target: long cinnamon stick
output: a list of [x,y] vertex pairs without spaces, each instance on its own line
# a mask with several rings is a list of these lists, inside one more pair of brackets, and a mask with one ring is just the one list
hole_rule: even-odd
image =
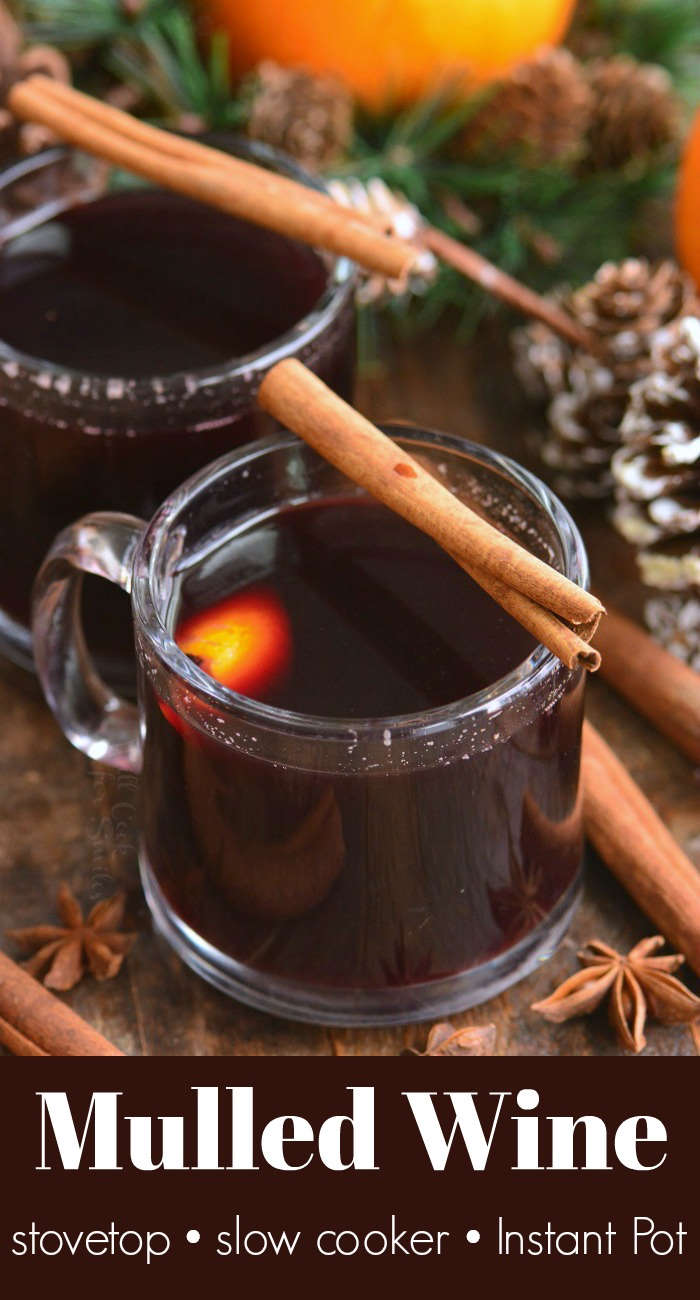
[[123,1056],[120,1051],[2,952],[0,952],[0,1016],[19,1038],[39,1049],[39,1053],[55,1056]]
[[584,819],[587,834],[609,868],[671,943],[678,947],[696,973],[700,975],[700,876],[675,841],[637,785],[606,743],[590,723],[584,723],[582,771]]
[[[81,106],[56,93],[50,78],[37,75],[13,86],[6,102],[15,116],[42,123],[70,144],[165,187],[184,194],[265,227],[350,258],[383,275],[401,280],[425,265],[426,252],[413,245],[386,234],[339,205],[318,202],[313,191],[299,184],[294,201],[281,202],[278,185],[250,180],[250,164],[238,170],[194,163],[161,142],[157,148],[130,127],[120,131],[84,112]],[[124,114],[127,124],[134,121]]]
[[603,657],[602,676],[694,763],[700,764],[700,674],[662,648],[637,624],[614,610],[608,610],[606,619],[596,632],[595,643]]
[[[540,320],[573,345],[595,354],[602,352],[600,341],[558,303],[537,293],[501,269],[475,250],[428,223],[423,223],[417,242],[487,292],[528,316]],[[347,202],[342,181],[333,197],[317,192],[318,199],[352,208],[360,218],[386,231],[390,227],[385,214],[355,208]],[[205,149],[175,136],[176,142],[171,151],[181,157],[192,156],[192,148],[200,150],[199,157],[214,166],[227,166],[227,155],[216,149]],[[115,110],[88,96],[83,96],[86,109],[95,120],[114,120]],[[131,118],[130,133],[135,138],[148,128],[137,119]],[[60,83],[59,95],[70,94],[71,88]]]
[[[692,888],[700,892],[700,875],[662,820],[639,786],[600,735],[588,723],[584,735],[584,753],[597,745],[597,753],[606,766],[610,791],[614,790],[614,797],[623,803],[664,854],[667,861],[685,878]],[[613,798],[609,791],[608,797]]]
[[456,559],[508,585],[570,623],[590,625],[604,611],[600,601],[509,538],[465,505],[402,449],[332,391],[297,360],[291,359],[279,363],[266,374],[257,396],[261,406],[308,442],[316,451],[371,494],[433,538]]
[[[541,321],[574,346],[597,355],[602,352],[601,343],[593,333],[585,328],[563,307],[554,301],[539,294],[501,269],[475,250],[428,223],[423,223],[416,241],[424,248],[471,280],[486,292],[513,307],[525,315]],[[388,227],[385,214],[352,208],[361,218],[386,231]],[[115,111],[85,95],[89,102],[91,115],[106,118],[106,114]],[[215,166],[226,165],[226,155],[219,150],[209,148],[206,152],[208,162]],[[178,142],[174,149],[182,157],[189,142]],[[318,198],[333,203],[337,199],[318,193]],[[132,119],[134,132],[143,125],[136,119]],[[337,202],[347,207],[351,206],[338,195]],[[61,83],[61,94],[68,89]],[[344,188],[342,184],[338,188],[342,195]]]
[[609,782],[620,799],[654,840],[667,859],[695,890],[700,891],[700,874],[656,812],[653,806],[629,772],[620,762],[592,725],[587,723],[584,732],[584,748],[595,749],[601,761],[606,762]]
[[[54,100],[98,125],[104,126],[128,139],[164,154],[183,163],[217,168],[247,184],[259,187],[278,198],[280,202],[310,202],[331,210],[338,209],[335,200],[322,190],[312,189],[291,178],[187,136],[182,136],[152,125],[65,83],[37,74],[32,80],[33,87],[40,86],[42,97]],[[20,95],[20,107],[26,97]]]
[[[503,271],[474,250],[427,223],[413,242],[395,238],[375,213],[358,212],[328,195],[196,141],[166,132],[47,76],[37,73],[28,81],[20,82],[8,93],[7,104],[17,116],[44,123],[69,142],[138,173],[285,233],[354,258],[359,264],[401,282],[411,270],[430,275],[437,256],[488,292],[534,319],[539,319],[573,345],[599,355],[601,342],[558,304],[548,300]],[[221,173],[213,188],[205,183],[201,175],[202,168]],[[178,166],[166,174],[158,160],[169,159]],[[395,271],[388,268],[393,257]]]

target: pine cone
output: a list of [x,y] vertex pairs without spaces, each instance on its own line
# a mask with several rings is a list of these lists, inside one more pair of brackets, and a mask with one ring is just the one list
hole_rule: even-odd
[[[650,615],[667,638],[674,627],[688,649],[688,657],[700,652],[700,617],[696,620],[692,612],[700,609],[700,387],[700,317],[689,316],[656,333],[651,344],[651,372],[631,388],[629,405],[620,429],[626,444],[616,453],[612,463],[617,499],[614,522],[627,540],[640,547],[637,560],[644,584],[679,595],[651,606]],[[692,645],[692,627],[697,631],[697,647]]]
[[679,107],[668,72],[656,64],[641,64],[629,56],[619,55],[611,58],[596,60],[590,65],[589,78],[594,104],[589,130],[589,162],[596,169],[610,169],[623,166],[630,160],[653,154],[677,138],[680,127]]
[[334,78],[313,76],[300,69],[284,68],[271,61],[263,61],[256,70],[251,84],[251,94],[247,130],[250,137],[284,150],[308,169],[317,170],[328,164],[348,146],[352,135],[353,107],[351,94]]
[[645,607],[645,620],[652,635],[668,650],[687,663],[696,670],[700,672],[700,588],[689,589],[681,595],[658,595],[647,601]]
[[700,307],[692,280],[670,260],[651,266],[645,260],[629,259],[619,264],[605,263],[590,283],[571,294],[558,296],[574,317],[603,342],[605,361],[572,347],[538,321],[515,333],[515,369],[529,394],[548,400],[548,428],[538,448],[543,461],[552,471],[555,488],[567,497],[603,497],[612,491],[611,457],[622,440],[621,425],[626,410],[630,384],[644,376],[651,367],[650,348],[653,331]]
[[514,152],[532,166],[554,162],[571,161],[582,152],[593,109],[593,98],[583,67],[569,51],[560,48],[544,50],[530,61],[520,64],[504,82],[487,99],[468,124],[461,137],[460,153],[475,154]]
[[[424,224],[422,216],[416,207],[399,191],[391,190],[380,177],[374,177],[365,182],[352,178],[347,180],[333,179],[328,183],[328,190],[336,202],[363,214],[373,217],[384,231],[407,241],[416,239]],[[388,297],[424,292],[430,277],[413,276],[407,284],[404,280],[389,280],[379,273],[366,272],[360,274],[356,298],[360,305],[374,304]]]

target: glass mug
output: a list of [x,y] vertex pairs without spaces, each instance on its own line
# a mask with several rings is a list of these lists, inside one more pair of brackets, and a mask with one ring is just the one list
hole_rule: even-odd
[[[192,473],[230,449],[270,432],[276,425],[255,403],[254,396],[266,371],[283,357],[297,356],[345,398],[351,395],[355,366],[354,268],[347,259],[322,256],[326,280],[312,309],[301,313],[292,326],[258,349],[214,367],[143,378],[113,377],[74,370],[19,351],[0,338],[0,449],[4,470],[0,485],[0,553],[14,557],[0,572],[0,651],[27,668],[33,667],[29,622],[31,587],[41,561],[56,532],[87,511],[97,509],[125,510],[149,517],[164,498]],[[17,253],[44,256],[63,240],[61,216],[104,197],[109,169],[72,150],[59,146],[0,171],[0,245],[9,277]],[[133,689],[133,657],[123,596],[91,582],[86,585],[86,633],[102,670],[114,684]],[[274,233],[258,230],[242,238],[255,241],[250,258],[255,267],[263,257],[276,270],[271,278],[274,292],[299,293],[310,268],[290,250],[296,246]],[[282,154],[253,142],[227,137],[207,137],[213,144],[320,189],[320,184]],[[120,173],[118,201],[140,203],[150,189],[141,181]],[[101,216],[103,242],[116,225],[115,240],[119,238],[120,212]],[[153,222],[147,210],[130,220]]]
[[[90,514],[59,535],[44,562],[35,587],[33,626],[36,665],[47,699],[69,740],[93,759],[141,774],[141,874],[154,922],[185,962],[212,984],[254,1007],[300,1020],[344,1025],[397,1023],[441,1016],[494,996],[550,954],[568,926],[579,888],[583,836],[578,788],[584,673],[569,670],[543,646],[494,685],[447,706],[404,717],[348,720],[312,717],[257,702],[217,683],[180,650],[172,635],[178,585],[227,542],[286,507],[363,494],[299,440],[287,433],[250,444],[202,470],[168,498],[148,524],[120,514]],[[587,582],[587,562],[580,535],[564,507],[537,478],[495,453],[458,438],[403,426],[384,426],[401,447],[422,458],[458,495],[478,505],[580,585]],[[80,582],[87,572],[130,591],[139,680],[139,708],[119,698],[99,679],[88,657],[80,624]],[[427,922],[412,925],[417,899]]]

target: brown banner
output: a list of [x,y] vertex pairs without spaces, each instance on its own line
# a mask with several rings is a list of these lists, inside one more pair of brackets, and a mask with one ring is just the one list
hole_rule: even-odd
[[0,1215],[0,1276],[31,1297],[53,1282],[226,1285],[361,1280],[380,1285],[461,1281],[467,1286],[522,1280],[551,1294],[553,1286],[595,1279],[607,1288],[670,1285],[697,1275],[697,1084],[695,1068],[682,1060],[581,1059],[395,1060],[209,1059],[182,1058],[142,1060],[4,1060],[0,1066],[3,1193]]

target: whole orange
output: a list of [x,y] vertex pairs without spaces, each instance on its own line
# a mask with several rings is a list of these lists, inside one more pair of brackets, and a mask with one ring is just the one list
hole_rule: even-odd
[[687,141],[681,166],[676,197],[675,214],[676,240],[678,259],[700,286],[700,109],[692,124]]
[[320,73],[333,72],[367,105],[379,108],[391,102],[407,102],[429,92],[442,76],[464,75],[471,84],[481,84],[508,71],[542,45],[556,43],[566,30],[576,0],[199,0],[208,30],[223,29],[229,33],[232,65],[235,71],[244,72],[265,58]]

